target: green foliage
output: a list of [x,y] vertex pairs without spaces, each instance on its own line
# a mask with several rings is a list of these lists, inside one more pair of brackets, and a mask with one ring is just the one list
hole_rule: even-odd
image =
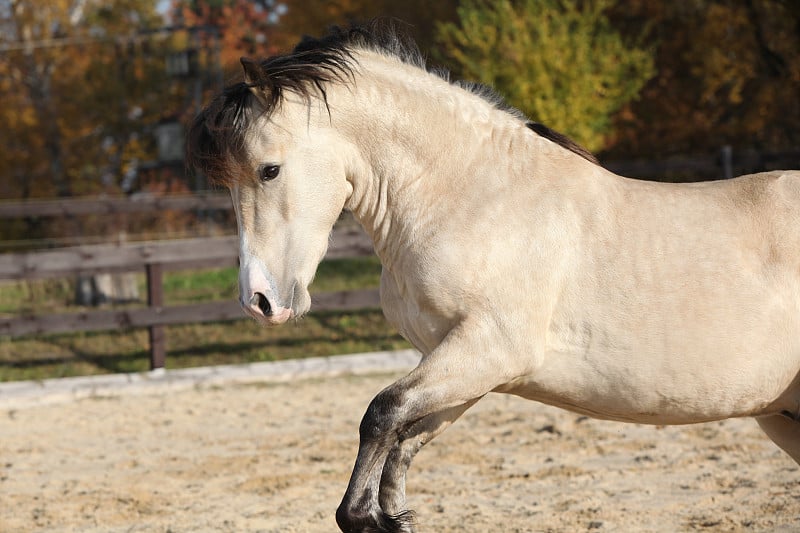
[[635,97],[654,72],[653,53],[636,42],[628,44],[612,26],[604,12],[613,5],[612,0],[528,0],[512,1],[464,0],[458,10],[460,24],[447,23],[438,25],[438,38],[446,55],[455,63],[463,76],[492,86],[533,119],[568,135],[591,150],[600,150],[609,131],[613,114]]

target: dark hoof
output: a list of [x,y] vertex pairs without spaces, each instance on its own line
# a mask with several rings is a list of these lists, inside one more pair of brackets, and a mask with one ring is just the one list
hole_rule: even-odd
[[413,533],[415,524],[414,513],[411,511],[405,511],[395,515],[389,515],[381,511],[375,515],[369,514],[365,514],[349,509],[342,507],[338,507],[336,514],[336,522],[343,533]]

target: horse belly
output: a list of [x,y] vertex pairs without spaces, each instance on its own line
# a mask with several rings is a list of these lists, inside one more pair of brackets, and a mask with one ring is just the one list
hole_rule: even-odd
[[[725,381],[725,376],[717,376],[706,381],[680,379],[676,381],[655,377],[646,380],[644,375],[631,378],[625,376],[629,369],[606,368],[606,374],[598,374],[594,366],[570,363],[561,367],[557,364],[542,368],[534,375],[521,378],[496,391],[509,393],[597,418],[649,424],[688,424],[744,416],[755,416],[790,409],[779,409],[775,403],[780,394],[775,391],[771,393],[738,383],[721,383],[716,380]],[[565,354],[549,353],[548,359],[564,363],[569,361]]]

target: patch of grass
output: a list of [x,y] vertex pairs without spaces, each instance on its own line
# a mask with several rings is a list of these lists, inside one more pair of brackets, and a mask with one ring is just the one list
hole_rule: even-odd
[[[363,310],[355,312],[313,312],[303,319],[278,328],[264,328],[249,320],[172,326],[166,327],[167,351],[167,367],[171,368],[267,361],[368,351],[405,348],[409,346],[385,320],[380,310]],[[135,329],[26,337],[11,339],[0,337],[0,381],[6,381],[148,370],[149,364],[147,329]],[[237,298],[237,268],[223,268],[210,270],[170,272],[164,278],[165,302],[170,305]],[[70,283],[32,282],[0,285],[0,313],[34,312],[39,313],[73,312],[85,309],[69,304],[75,292]],[[379,284],[380,266],[377,258],[330,260],[321,264],[311,290],[317,292],[375,287]],[[140,280],[140,295],[146,294],[143,275]],[[141,306],[143,301],[127,305]]]
[[[163,283],[166,305],[176,305],[235,298],[238,292],[237,283],[238,272],[236,268],[222,268],[216,269],[196,271],[190,270],[165,272]],[[146,289],[143,276],[140,294],[145,294]]]
[[[236,299],[238,292],[238,269],[232,267],[199,271],[192,270],[167,272],[164,277],[165,301],[167,305],[175,305],[224,299]],[[379,260],[373,257],[331,260],[321,263],[314,281],[309,288],[311,292],[341,291],[379,286],[381,267]],[[144,279],[142,275],[140,294],[145,292]]]
[[379,286],[381,270],[381,265],[378,257],[368,257],[364,258],[331,260],[321,263],[318,269],[316,277],[310,288],[312,292],[340,291]]
[[54,312],[68,308],[75,295],[75,285],[73,281],[62,279],[49,279],[45,280],[38,280],[14,282],[0,282],[0,314],[19,314],[26,313],[37,314]]

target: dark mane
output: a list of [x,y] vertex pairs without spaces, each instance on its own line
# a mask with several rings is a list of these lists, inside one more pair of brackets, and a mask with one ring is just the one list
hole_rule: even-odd
[[185,162],[188,169],[203,172],[213,182],[221,184],[232,184],[241,169],[237,168],[245,158],[244,135],[253,113],[251,104],[255,97],[246,83],[237,83],[226,88],[206,107],[194,118],[187,135]]
[[[244,135],[258,107],[261,113],[269,114],[279,105],[287,90],[309,100],[315,96],[320,97],[327,103],[326,84],[333,82],[344,82],[352,79],[355,60],[352,51],[360,49],[373,50],[426,70],[425,62],[421,53],[414,43],[401,37],[393,27],[381,28],[377,23],[369,26],[347,29],[335,28],[326,36],[319,38],[304,37],[291,53],[256,61],[242,59],[250,82],[240,82],[229,86],[195,117],[189,129],[186,152],[187,167],[201,171],[218,183],[227,184],[233,182],[242,170],[239,166],[244,160]],[[531,130],[590,161],[597,163],[593,155],[567,137],[540,124],[529,122],[521,112],[506,103],[496,92],[484,85],[467,82],[455,82],[454,84],[481,97],[499,109],[503,110],[524,121]],[[251,90],[254,86],[265,90],[266,100],[258,100],[259,106],[255,106],[256,97]],[[429,71],[449,82],[449,74],[442,70]]]
[[527,122],[526,126],[539,135],[579,155],[585,159],[591,162],[599,165],[599,161],[591,152],[574,141],[567,136],[552,129],[542,124],[534,122]]

